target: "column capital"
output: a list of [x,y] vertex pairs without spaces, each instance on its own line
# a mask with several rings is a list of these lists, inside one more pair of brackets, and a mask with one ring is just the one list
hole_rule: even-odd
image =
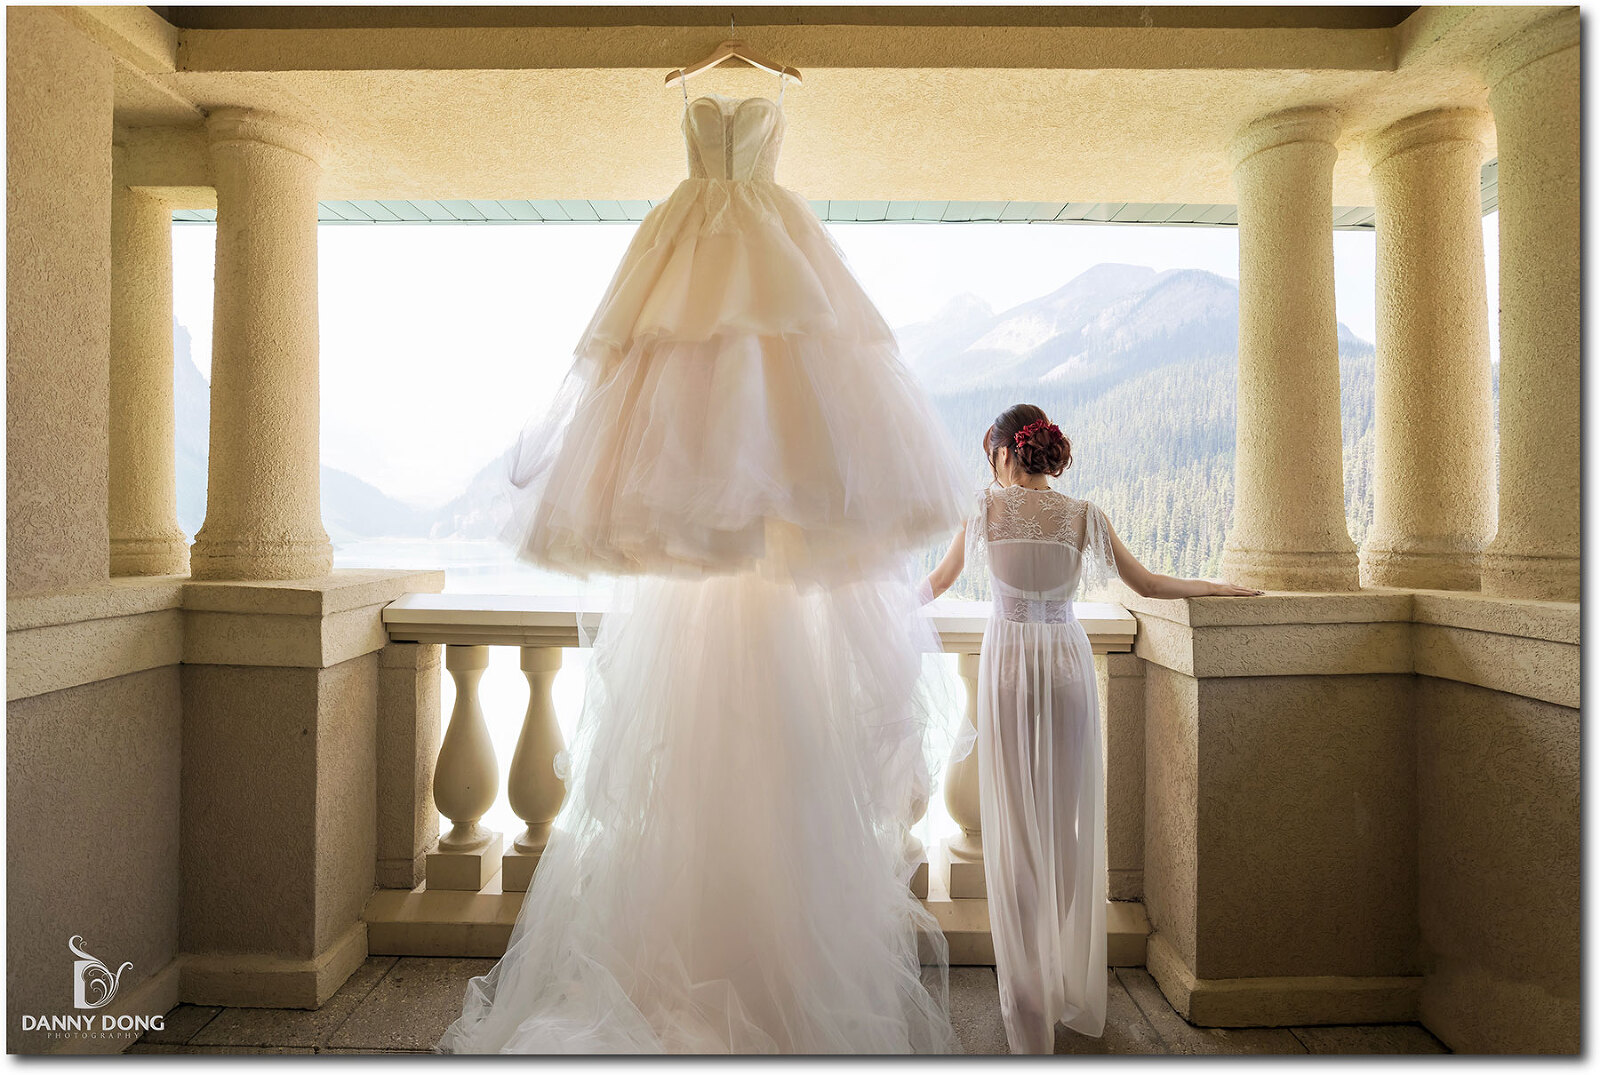
[[1482,109],[1463,107],[1435,109],[1405,117],[1368,135],[1364,143],[1364,155],[1370,167],[1375,168],[1390,157],[1419,146],[1452,141],[1470,142],[1478,144],[1480,157],[1487,152],[1487,137],[1493,122],[1491,114]]
[[285,115],[247,107],[225,106],[210,110],[204,123],[209,143],[213,148],[224,143],[242,141],[257,142],[275,146],[305,156],[320,166],[325,162],[331,150],[331,142],[320,129]]
[[1227,147],[1230,167],[1236,170],[1246,159],[1263,150],[1286,144],[1302,142],[1320,142],[1332,145],[1340,132],[1341,116],[1337,110],[1322,106],[1302,106],[1271,113],[1249,123],[1234,136]]
[[1580,28],[1579,9],[1574,5],[1532,23],[1495,46],[1484,59],[1480,73],[1491,90],[1506,77],[1530,64],[1562,50],[1578,46],[1580,42]]

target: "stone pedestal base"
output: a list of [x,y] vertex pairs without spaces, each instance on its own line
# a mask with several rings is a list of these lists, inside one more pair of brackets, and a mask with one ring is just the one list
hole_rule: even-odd
[[1501,553],[1492,548],[1483,554],[1481,579],[1482,591],[1487,595],[1524,599],[1575,602],[1580,598],[1579,573],[1580,561],[1574,557],[1548,557]]
[[115,576],[146,576],[187,575],[189,571],[189,544],[180,532],[170,537],[152,538],[112,538],[110,545],[110,575]]
[[487,842],[472,850],[456,851],[433,849],[426,856],[426,884],[431,890],[480,891],[502,867],[504,839],[500,833],[492,833]]
[[965,837],[947,838],[941,845],[940,867],[946,891],[951,899],[987,899],[987,891],[981,850],[974,856],[963,849]]
[[543,849],[529,851],[518,848],[515,843],[506,850],[501,860],[501,887],[504,892],[526,892],[530,886],[533,877],[543,853]]
[[913,894],[920,899],[926,900],[929,895],[930,869],[929,857],[924,850],[917,860],[915,868],[910,881],[910,888]]
[[184,957],[183,1002],[237,1006],[316,1007],[330,996],[367,955],[361,910],[376,886],[379,652],[388,643],[381,610],[401,594],[441,589],[443,572],[341,571],[313,580],[268,583],[187,581],[183,586],[181,807],[179,941]]
[[1400,550],[1379,546],[1370,542],[1360,550],[1359,576],[1362,587],[1380,587],[1474,591],[1479,589],[1482,552]]
[[1339,592],[1359,589],[1357,557],[1353,544],[1348,551],[1326,552],[1287,552],[1226,546],[1222,555],[1219,573],[1223,579],[1240,585],[1281,592]]

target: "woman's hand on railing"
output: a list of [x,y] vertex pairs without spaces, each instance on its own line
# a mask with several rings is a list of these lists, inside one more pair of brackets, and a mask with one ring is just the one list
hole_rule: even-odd
[[1263,590],[1244,587],[1224,581],[1210,583],[1211,588],[1205,596],[1256,596],[1264,594]]

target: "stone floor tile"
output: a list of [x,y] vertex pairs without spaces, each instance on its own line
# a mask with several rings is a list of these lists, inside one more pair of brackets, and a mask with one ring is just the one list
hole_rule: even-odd
[[1446,1046],[1419,1024],[1380,1024],[1376,1025],[1339,1025],[1294,1027],[1293,1032],[1312,1054],[1433,1054],[1451,1052]]
[[220,1007],[179,1004],[165,1014],[163,1030],[148,1030],[138,1039],[138,1043],[153,1044],[184,1044],[214,1017],[224,1009]]
[[429,1049],[461,1011],[467,978],[487,972],[497,961],[490,959],[404,957],[385,975],[326,1043],[330,1047],[366,1049]]
[[356,1009],[362,1000],[397,963],[395,956],[374,956],[368,958],[321,1008],[313,1010],[245,1007],[224,1009],[188,1041],[194,1045],[285,1046],[309,1048],[324,1043]]
[[1159,1055],[1168,1052],[1163,1042],[1117,977],[1108,973],[1106,1023],[1103,1035],[1097,1038],[1084,1035],[1058,1024],[1054,1052],[1058,1054],[1108,1054]]
[[434,1055],[430,1049],[378,1049],[319,1046],[315,1051],[319,1054],[374,1055],[388,1055],[392,1056],[407,1055]]
[[999,1005],[997,981],[993,967],[957,966],[950,968],[949,988],[951,1017],[957,1037],[958,1050],[965,1055],[1005,1055],[1009,1052]]
[[1207,1054],[1230,1055],[1257,1054],[1305,1054],[1306,1047],[1288,1028],[1220,1028],[1198,1027],[1185,1020],[1170,1004],[1151,975],[1143,967],[1120,967],[1115,971],[1129,994],[1170,1051],[1175,1054]]
[[315,1051],[310,1047],[240,1046],[231,1045],[209,1046],[198,1046],[190,1044],[158,1044],[135,1042],[124,1051],[128,1054],[199,1054],[224,1055],[247,1054],[267,1055],[288,1054],[311,1054]]

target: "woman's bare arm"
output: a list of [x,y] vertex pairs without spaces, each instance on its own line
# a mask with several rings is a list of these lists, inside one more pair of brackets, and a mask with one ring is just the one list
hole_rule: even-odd
[[1148,598],[1168,599],[1197,596],[1252,596],[1260,594],[1264,591],[1239,586],[1225,582],[1213,582],[1202,579],[1180,578],[1150,571],[1129,551],[1113,528],[1110,535],[1119,576],[1135,593]]
[[928,576],[924,586],[924,592],[929,600],[936,598],[948,590],[960,576],[964,567],[966,523],[953,539],[945,555]]

